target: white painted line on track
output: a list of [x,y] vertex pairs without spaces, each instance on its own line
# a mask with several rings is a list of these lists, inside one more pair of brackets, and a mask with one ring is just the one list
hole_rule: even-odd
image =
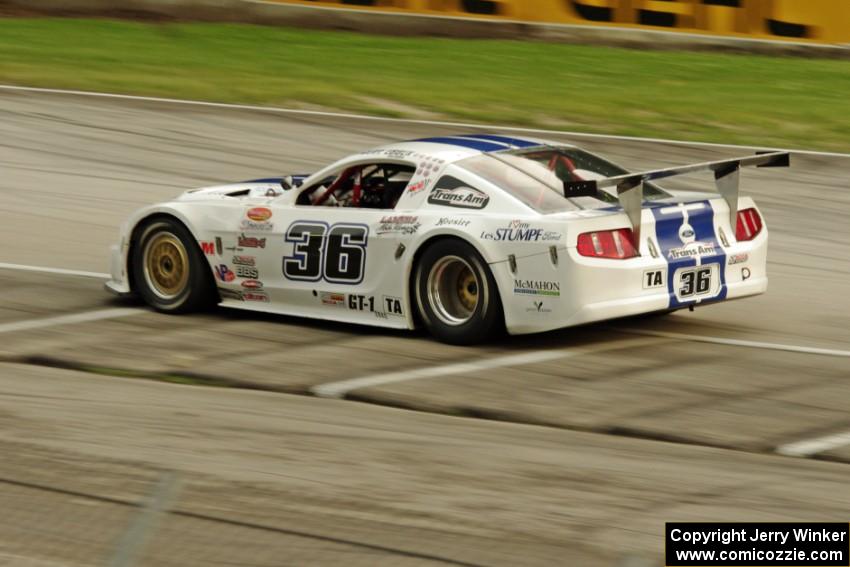
[[850,357],[850,351],[842,350],[772,343],[717,337],[704,336],[670,332],[617,327],[611,327],[614,331],[632,334],[689,341],[753,348],[809,354],[839,357]]
[[805,457],[820,453],[843,446],[850,445],[850,431],[842,433],[835,434],[812,439],[795,442],[780,446],[776,448],[775,452],[784,456]]
[[53,274],[68,275],[104,279],[108,279],[112,276],[106,273],[92,272],[59,268],[25,265],[9,263],[4,263],[0,262],[0,269],[27,271]]
[[804,150],[703,142],[697,142],[656,138],[612,135],[488,124],[418,119],[407,119],[365,115],[349,113],[295,109],[254,105],[201,101],[194,100],[73,90],[30,87],[14,85],[0,85],[0,90],[70,95],[140,101],[240,110],[247,110],[299,115],[351,119],[402,124],[411,124],[460,128],[496,130],[507,132],[522,132],[536,134],[551,134],[579,138],[667,144],[681,146],[723,148],[750,150],[755,149],[777,151],[788,151],[798,154],[817,156],[849,158],[850,154],[844,153]]
[[431,378],[462,374],[504,367],[518,366],[574,357],[581,355],[628,348],[656,342],[648,339],[621,339],[602,344],[572,349],[546,350],[479,359],[475,361],[428,367],[404,371],[379,374],[317,385],[311,388],[311,392],[318,397],[329,398],[342,398],[348,393],[357,389],[426,378]]
[[111,308],[93,311],[32,320],[12,322],[8,323],[0,324],[0,333],[18,332],[42,328],[117,318],[144,313],[145,311],[141,309],[123,308]]

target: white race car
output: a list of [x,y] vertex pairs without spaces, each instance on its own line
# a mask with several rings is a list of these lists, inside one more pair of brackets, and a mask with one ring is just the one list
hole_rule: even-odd
[[[740,166],[789,166],[789,154],[780,152],[633,174],[595,155],[569,145],[494,135],[463,135],[398,143],[351,155],[311,175],[264,179],[188,191],[174,200],[140,209],[122,227],[120,243],[112,248],[110,290],[121,295],[135,294],[160,312],[190,312],[220,303],[228,307],[403,329],[423,326],[439,340],[459,344],[479,342],[504,329],[513,334],[538,332],[612,318],[687,307],[759,294],[766,290],[767,229],[752,199],[737,196]],[[713,171],[718,194],[666,191],[652,181],[695,171]]]

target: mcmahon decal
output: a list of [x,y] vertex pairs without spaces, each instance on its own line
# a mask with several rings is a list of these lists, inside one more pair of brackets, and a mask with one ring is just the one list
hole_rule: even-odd
[[560,296],[560,284],[557,282],[534,280],[526,280],[514,279],[514,294],[549,296]]

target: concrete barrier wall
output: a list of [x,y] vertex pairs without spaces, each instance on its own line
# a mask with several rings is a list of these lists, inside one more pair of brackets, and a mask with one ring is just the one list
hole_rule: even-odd
[[[846,58],[850,58],[850,47],[819,41],[787,37],[780,41],[768,34],[720,33],[703,33],[696,29],[689,33],[662,27],[633,24],[612,24],[599,21],[577,23],[530,21],[514,18],[519,14],[507,8],[514,0],[410,0],[419,3],[420,10],[409,10],[393,4],[408,0],[375,0],[376,6],[364,6],[369,0],[348,0],[359,5],[319,1],[197,0],[0,0],[0,14],[29,14],[124,17],[161,20],[224,21],[355,31],[393,35],[424,35],[472,38],[504,38],[656,49],[680,49]],[[458,10],[459,2],[495,2],[502,6],[498,15],[472,14]],[[601,9],[620,0],[581,0],[587,4]],[[540,6],[550,0],[519,0]],[[676,2],[655,0],[654,4],[668,5]],[[483,10],[484,4],[475,4],[477,10]],[[710,0],[729,3],[736,0]],[[833,0],[843,5],[846,0]]]
[[345,7],[350,9],[396,11],[436,15],[515,20],[527,22],[584,25],[611,25],[685,32],[717,34],[764,39],[787,39],[836,43],[850,43],[850,1],[844,0],[271,0],[280,3],[307,6]]

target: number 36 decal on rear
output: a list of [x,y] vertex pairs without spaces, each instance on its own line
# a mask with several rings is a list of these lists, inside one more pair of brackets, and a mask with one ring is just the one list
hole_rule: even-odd
[[677,271],[674,280],[677,284],[675,288],[676,295],[679,300],[695,299],[705,296],[713,296],[717,294],[719,290],[719,264],[707,264],[709,265],[698,266]]
[[293,244],[292,255],[283,257],[283,274],[288,280],[314,282],[324,279],[330,283],[355,285],[362,282],[364,276],[369,227],[361,224],[339,223],[332,225],[319,221],[295,221],[286,231],[285,242]]

